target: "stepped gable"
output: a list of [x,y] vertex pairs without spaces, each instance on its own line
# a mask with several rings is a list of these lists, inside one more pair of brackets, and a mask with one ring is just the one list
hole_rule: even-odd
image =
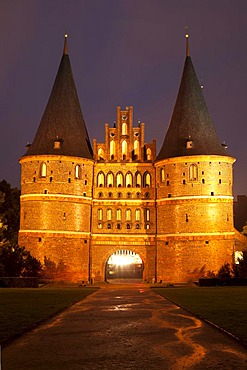
[[202,93],[202,89],[198,81],[196,74],[190,55],[189,50],[188,35],[186,35],[187,39],[186,46],[186,58],[183,73],[177,98],[169,126],[161,149],[156,159],[156,161],[174,157],[200,155],[217,155],[226,156],[228,155],[224,146],[222,146],[219,140],[213,123],[209,115],[207,107]]
[[67,35],[65,35],[64,49],[63,54],[53,88],[44,113],[37,132],[32,144],[28,149],[24,156],[37,155],[59,155],[74,156],[93,159],[92,150],[84,119],[81,110],[68,54]]

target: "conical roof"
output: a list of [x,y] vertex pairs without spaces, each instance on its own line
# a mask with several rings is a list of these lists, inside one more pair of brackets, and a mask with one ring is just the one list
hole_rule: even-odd
[[228,155],[225,149],[221,144],[219,140],[213,123],[209,115],[207,107],[202,93],[202,89],[198,81],[196,74],[189,52],[189,47],[188,40],[187,38],[186,51],[186,58],[183,73],[177,98],[169,126],[161,149],[156,159],[156,161],[179,156],[208,155],[221,155],[226,156]]
[[82,114],[78,97],[72,72],[67,45],[67,36],[65,36],[64,51],[50,97],[36,134],[32,144],[28,149],[24,156],[35,155],[59,155],[74,156],[92,159],[92,150],[84,119]]

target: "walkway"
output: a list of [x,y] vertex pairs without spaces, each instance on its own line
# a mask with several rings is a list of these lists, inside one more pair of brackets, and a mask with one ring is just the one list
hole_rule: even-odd
[[49,322],[23,337],[3,350],[3,370],[120,370],[125,369],[140,370],[178,370],[182,369],[199,370],[208,369],[241,370],[247,369],[247,351],[230,339],[153,292],[139,283],[134,286],[111,286],[102,289],[67,310]]

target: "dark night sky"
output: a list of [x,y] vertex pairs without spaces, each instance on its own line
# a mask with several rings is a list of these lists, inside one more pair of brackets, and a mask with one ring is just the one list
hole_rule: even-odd
[[228,153],[238,159],[234,167],[234,194],[246,194],[247,176],[246,120],[247,112],[247,0],[65,0],[0,0],[1,57],[0,62],[0,125],[1,129],[0,150],[0,180],[5,179],[14,186],[19,186],[20,172],[18,158],[25,152],[25,144],[32,141],[40,121],[50,93],[61,58],[63,46],[63,36],[66,29],[69,35],[69,53],[80,102],[91,140],[95,138],[103,142],[105,121],[112,125],[115,118],[116,106],[134,105],[134,119],[136,123],[139,117],[146,125],[146,142],[157,138],[157,153],[163,141],[173,109],[181,77],[185,56],[185,46],[184,27],[189,24],[191,54],[198,78],[203,80],[204,94],[210,114],[215,124],[219,139],[228,143]]

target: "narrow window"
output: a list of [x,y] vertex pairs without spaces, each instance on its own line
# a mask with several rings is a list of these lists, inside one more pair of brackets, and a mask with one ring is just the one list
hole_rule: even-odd
[[198,168],[196,164],[192,164],[191,166],[190,164],[189,171],[189,180],[192,181],[196,181],[198,178]]
[[151,177],[149,172],[145,172],[144,175],[144,187],[150,187],[151,185]]
[[121,226],[118,222],[117,227],[118,230],[119,228],[120,230]]
[[40,176],[42,177],[46,177],[47,173],[47,167],[46,163],[42,162],[40,165]]
[[146,153],[146,158],[147,160],[151,160],[151,149],[149,148],[147,148]]
[[117,209],[116,216],[117,221],[121,221],[122,217],[122,214],[121,209]]
[[144,218],[146,222],[150,221],[150,209],[144,209]]
[[186,184],[186,180],[183,180],[183,184],[185,185]]
[[71,183],[71,178],[68,178],[68,183]]
[[126,212],[126,221],[131,221],[131,209],[127,209]]
[[122,124],[122,135],[127,135],[127,124],[128,123],[124,122]]
[[50,182],[52,182],[53,178],[51,176],[50,178]]
[[110,158],[113,160],[115,158],[116,152],[116,144],[114,140],[111,140],[110,143]]
[[188,214],[187,213],[185,218],[187,223],[189,221]]
[[108,230],[109,229],[113,228],[112,227],[112,226],[109,222],[107,225]]
[[141,213],[140,209],[136,209],[135,214],[135,221],[140,221],[141,215]]
[[136,171],[135,178],[136,187],[141,187],[142,179],[141,175],[138,171],[137,173]]
[[131,229],[131,225],[129,224],[127,224],[126,227],[127,229]]
[[113,173],[111,172],[110,171],[107,175],[107,187],[113,187],[113,182],[114,178],[113,177]]
[[103,219],[103,210],[102,209],[98,209],[98,220],[102,221]]
[[112,209],[107,209],[107,220],[110,221],[112,220]]
[[98,153],[98,160],[104,160],[104,152],[102,148],[99,148]]
[[170,182],[169,184],[169,179],[166,183],[167,186],[169,186]]
[[123,175],[120,171],[119,174],[118,172],[116,177],[117,187],[122,187],[123,185]]
[[75,167],[75,179],[80,179],[81,175],[81,170],[80,165],[77,164]]
[[122,145],[122,152],[123,160],[125,160],[127,155],[127,144],[126,140],[123,140]]
[[99,172],[98,176],[97,177],[97,186],[100,187],[104,187],[105,183],[104,173],[103,172]]
[[126,187],[132,187],[133,183],[132,173],[131,175],[131,173],[127,173],[126,176]]
[[140,141],[136,140],[134,142],[134,158],[136,161],[139,157],[139,142]]
[[165,169],[163,168],[161,168],[160,173],[160,181],[163,182],[165,181]]

